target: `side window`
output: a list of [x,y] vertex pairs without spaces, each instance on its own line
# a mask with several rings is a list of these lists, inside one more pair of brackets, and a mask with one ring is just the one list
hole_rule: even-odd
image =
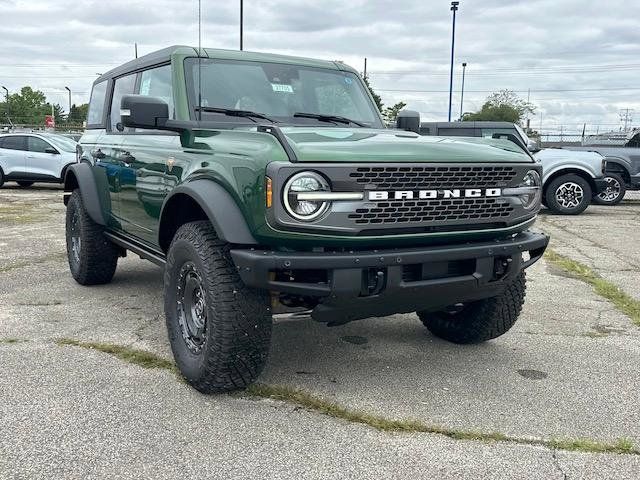
[[26,150],[26,136],[10,136],[3,139],[2,148],[12,150],[22,150],[22,151]]
[[136,74],[130,74],[116,79],[112,98],[110,113],[110,123],[111,131],[117,131],[117,124],[121,122],[120,112],[121,100],[124,95],[132,94],[135,92]]
[[54,148],[50,144],[40,138],[36,137],[28,137],[27,140],[28,147],[28,151],[38,153],[46,153],[46,148]]
[[87,126],[90,127],[99,128],[103,127],[103,117],[107,83],[106,81],[94,85],[91,94],[87,119]]
[[159,98],[166,102],[169,106],[169,118],[175,118],[172,84],[171,69],[170,65],[162,66],[141,72],[140,89],[139,94]]

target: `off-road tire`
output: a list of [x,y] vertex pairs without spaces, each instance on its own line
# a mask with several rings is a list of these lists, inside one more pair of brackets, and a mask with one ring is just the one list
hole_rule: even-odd
[[1,168],[0,169],[0,187],[2,187],[4,183],[4,174]]
[[626,187],[624,179],[620,175],[613,173],[605,173],[605,179],[608,183],[611,182],[615,183],[613,187],[614,193],[617,193],[617,196],[607,195],[607,191],[594,195],[593,198],[594,203],[601,205],[613,206],[619,204],[623,199],[626,193]]
[[113,278],[116,268],[119,253],[117,247],[104,236],[104,227],[93,221],[84,207],[80,192],[77,188],[72,194],[67,205],[66,216],[66,239],[68,260],[71,273],[76,282],[82,285],[93,285],[109,283]]
[[498,337],[506,333],[515,323],[521,311],[525,296],[526,283],[524,271],[517,278],[507,285],[505,291],[500,295],[470,303],[457,313],[439,312],[417,312],[420,319],[430,332],[442,339],[459,344],[471,344],[484,342]]
[[[247,287],[240,278],[229,253],[229,245],[219,239],[210,223],[205,221],[186,223],[176,232],[168,252],[164,278],[165,313],[169,339],[177,366],[187,382],[200,392],[213,393],[243,389],[256,380],[267,361],[271,338],[272,322],[268,292]],[[188,312],[192,312],[189,319],[193,319],[193,290],[188,289],[184,274],[185,270],[197,282],[197,297],[205,301],[199,305],[198,336],[190,335],[193,331],[186,328]]]
[[[555,214],[568,215],[576,215],[581,213],[588,207],[591,202],[592,196],[592,189],[588,181],[576,174],[566,174],[556,178],[549,183],[545,190],[545,202],[548,208]],[[561,187],[567,185],[571,185],[578,186],[581,192],[581,199],[576,206],[566,206],[561,204],[556,197],[556,194]]]
[[18,181],[17,183],[20,187],[25,188],[27,188],[33,185],[35,183],[32,181]]

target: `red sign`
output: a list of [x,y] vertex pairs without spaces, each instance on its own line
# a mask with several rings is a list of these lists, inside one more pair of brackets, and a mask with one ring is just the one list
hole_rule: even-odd
[[52,128],[55,127],[55,121],[54,116],[50,115],[46,115],[45,118],[45,126],[48,127]]

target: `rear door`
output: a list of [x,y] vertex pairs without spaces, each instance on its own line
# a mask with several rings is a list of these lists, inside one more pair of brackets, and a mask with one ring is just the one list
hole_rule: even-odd
[[22,135],[8,135],[6,136],[0,136],[0,167],[4,173],[5,180],[9,180],[13,178],[25,178],[26,174],[26,136]]
[[26,168],[28,172],[36,178],[49,179],[58,178],[60,174],[60,164],[61,152],[51,144],[42,138],[35,136],[27,136]]

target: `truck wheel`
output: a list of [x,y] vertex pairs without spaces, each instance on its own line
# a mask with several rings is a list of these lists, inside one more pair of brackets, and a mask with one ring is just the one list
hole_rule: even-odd
[[0,187],[2,187],[4,183],[4,174],[1,168],[0,169]]
[[109,283],[112,279],[116,269],[118,257],[118,248],[104,236],[104,227],[94,222],[85,210],[80,192],[77,188],[72,194],[67,205],[66,216],[66,240],[68,260],[72,276],[80,285],[92,285]]
[[499,337],[508,331],[515,323],[520,313],[524,301],[526,284],[524,271],[518,277],[509,284],[501,295],[469,303],[454,313],[446,312],[417,312],[420,319],[430,332],[436,336],[451,342],[461,344],[470,344],[482,342]]
[[546,203],[549,209],[556,214],[573,215],[579,214],[585,210],[591,202],[592,194],[592,190],[589,183],[583,178],[574,174],[567,174],[552,180],[546,189],[545,197]]
[[201,392],[206,393],[230,391],[245,388],[259,376],[267,360],[271,340],[272,320],[268,293],[245,286],[239,276],[229,253],[229,246],[218,238],[212,225],[204,220],[185,224],[175,234],[168,252],[164,278],[165,313],[169,339],[178,368],[188,383]]
[[605,190],[593,197],[594,203],[602,205],[616,205],[621,202],[624,197],[626,192],[626,188],[624,180],[620,175],[612,173],[607,173],[605,176],[606,186]]

